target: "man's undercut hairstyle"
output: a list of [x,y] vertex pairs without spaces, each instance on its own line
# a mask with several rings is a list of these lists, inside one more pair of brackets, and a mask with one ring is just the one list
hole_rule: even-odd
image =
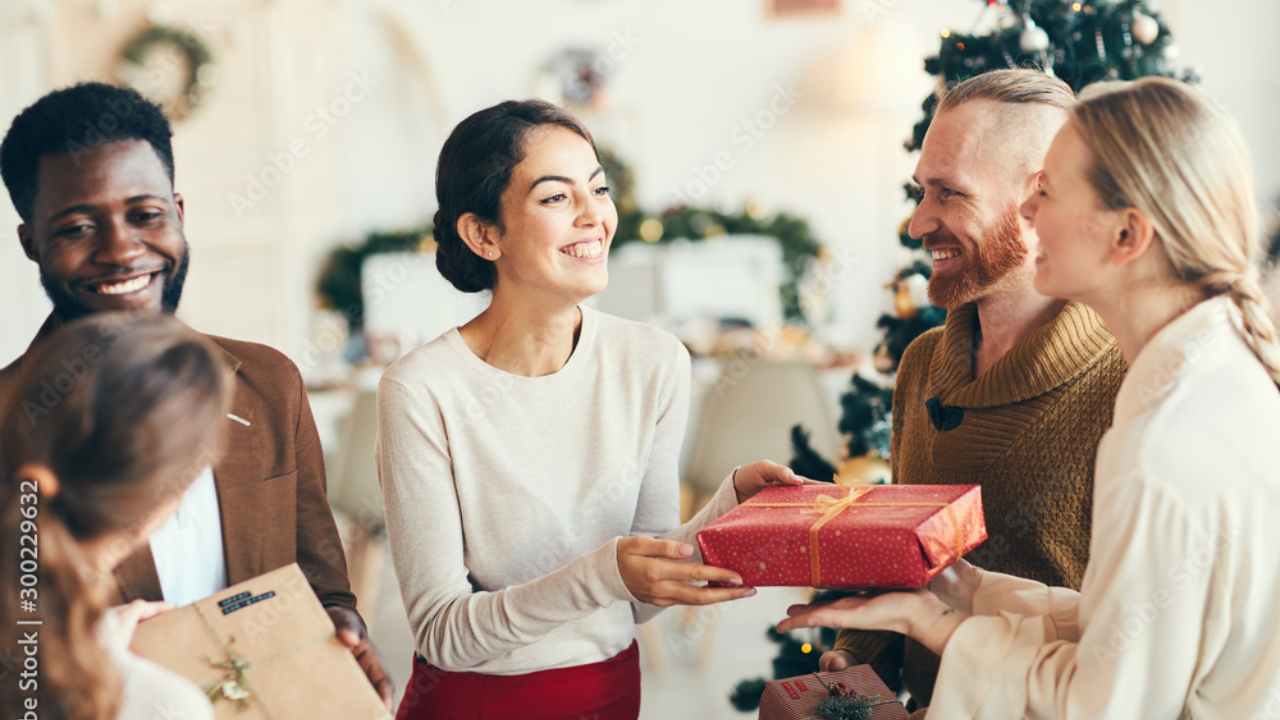
[[1057,108],[1068,112],[1076,103],[1075,94],[1066,83],[1039,70],[1027,69],[1004,69],[984,73],[968,79],[942,94],[937,112],[941,113],[974,100],[987,100],[1002,103],[1028,105],[1038,104]]

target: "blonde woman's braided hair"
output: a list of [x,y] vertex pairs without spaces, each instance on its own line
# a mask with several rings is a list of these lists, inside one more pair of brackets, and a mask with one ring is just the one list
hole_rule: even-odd
[[1084,90],[1070,117],[1093,156],[1089,179],[1108,209],[1138,208],[1146,214],[1175,270],[1184,281],[1199,285],[1208,296],[1229,296],[1238,307],[1243,337],[1275,382],[1280,386],[1280,344],[1260,282],[1261,239],[1250,155],[1235,122],[1198,91],[1182,82],[1161,78],[1145,78],[1134,82],[1097,84]]

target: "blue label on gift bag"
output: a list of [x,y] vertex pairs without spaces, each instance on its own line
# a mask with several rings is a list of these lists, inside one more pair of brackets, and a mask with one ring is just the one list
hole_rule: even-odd
[[262,601],[275,597],[276,593],[273,591],[269,591],[258,595],[253,595],[249,592],[243,592],[228,598],[218,603],[224,616]]

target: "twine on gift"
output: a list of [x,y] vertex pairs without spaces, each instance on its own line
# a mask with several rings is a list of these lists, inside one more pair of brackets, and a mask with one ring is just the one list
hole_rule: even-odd
[[[819,536],[822,528],[850,508],[885,507],[918,507],[953,508],[953,504],[945,502],[860,502],[861,498],[880,486],[850,487],[846,496],[838,498],[824,494],[808,502],[764,502],[748,501],[742,505],[746,507],[803,508],[822,513],[808,529],[811,582],[813,587],[821,587],[821,567],[819,547]],[[963,546],[956,548],[956,558],[962,554]]]

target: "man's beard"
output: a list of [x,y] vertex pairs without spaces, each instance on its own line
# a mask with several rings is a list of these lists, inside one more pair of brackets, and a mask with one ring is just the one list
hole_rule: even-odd
[[[998,283],[1024,263],[1029,253],[1028,249],[1023,241],[1017,208],[1006,213],[986,235],[978,242],[974,253],[967,252],[961,256],[965,264],[959,274],[943,276],[934,273],[928,284],[928,295],[932,303],[946,309],[953,309],[983,297]],[[932,244],[930,238],[924,238],[926,248]]]
[[[93,314],[96,310],[82,304],[76,296],[48,274],[41,272],[40,281],[53,305],[54,314],[62,321],[69,322]],[[164,275],[160,279],[164,283],[161,299],[163,313],[174,314],[179,306],[189,266],[189,245],[184,242],[182,255],[172,276]]]

